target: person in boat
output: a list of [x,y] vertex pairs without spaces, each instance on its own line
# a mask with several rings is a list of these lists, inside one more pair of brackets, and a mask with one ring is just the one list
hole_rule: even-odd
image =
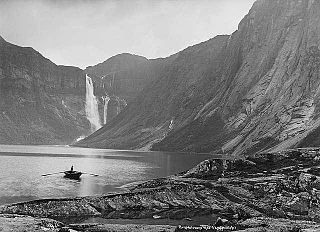
[[73,172],[73,164],[71,167],[71,172]]

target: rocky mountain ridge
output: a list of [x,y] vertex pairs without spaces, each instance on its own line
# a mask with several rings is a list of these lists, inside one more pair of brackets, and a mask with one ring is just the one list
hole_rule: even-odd
[[127,109],[103,128],[79,143],[79,146],[128,149],[142,149],[196,152],[219,152],[237,155],[250,154],[263,150],[276,151],[286,148],[313,145],[318,147],[320,139],[317,132],[319,125],[319,78],[320,2],[311,0],[304,1],[294,0],[258,0],[240,23],[237,30],[232,35],[218,36],[210,40],[188,48],[168,58],[163,59],[152,67],[157,78],[144,88]]
[[84,108],[85,76],[84,71],[76,67],[64,66],[59,66],[55,64],[30,47],[22,47],[6,42],[2,37],[0,40],[0,92],[1,96],[0,101],[0,143],[11,144],[66,144],[71,143],[78,137],[87,133],[89,126],[85,116]]
[[[22,47],[9,43],[1,37],[0,42],[0,136],[0,143],[11,144],[72,144],[77,138],[90,134],[90,126],[85,111],[86,73],[92,77],[99,106],[101,122],[103,122],[105,106],[104,97],[109,94],[110,99],[107,111],[109,120],[116,116],[144,86],[148,82],[149,76],[139,77],[139,66],[148,64],[148,60],[143,57],[125,53],[110,58],[102,63],[84,70],[71,66],[57,65],[43,56],[37,51],[30,47]],[[110,79],[110,72],[116,75]],[[99,75],[104,72],[108,73],[103,76]]]
[[[93,79],[95,94],[98,97],[100,105],[100,113],[101,117],[104,117],[104,110],[107,110],[107,121],[109,121],[122,111],[127,104],[138,95],[138,93],[154,78],[148,73],[149,61],[147,58],[140,56],[127,53],[122,53],[109,58],[103,62],[96,65],[87,67],[84,71]],[[105,100],[107,96],[107,106]]]
[[105,61],[96,65],[87,67],[84,71],[95,81],[95,91],[96,95],[101,96],[107,94],[110,96],[117,96],[128,101],[132,99],[138,94],[148,81],[148,77],[145,75],[140,75],[135,73],[141,68],[146,67],[150,61],[146,58],[141,56],[133,55],[128,53],[124,53],[111,57]]

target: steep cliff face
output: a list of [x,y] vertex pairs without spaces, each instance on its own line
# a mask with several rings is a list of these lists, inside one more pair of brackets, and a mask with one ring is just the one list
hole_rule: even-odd
[[0,143],[13,144],[65,144],[70,143],[79,136],[87,133],[89,126],[84,113],[85,75],[82,69],[73,67],[61,66],[57,66],[32,48],[16,46],[7,42],[0,37]]
[[[219,58],[227,44],[228,36],[219,36],[209,41],[189,48],[179,53],[164,59],[160,59],[150,60],[149,64],[146,68],[147,71],[139,71],[145,75],[152,74],[154,80],[144,87],[143,91],[113,120],[103,128],[79,143],[80,146],[92,146],[114,148],[133,149],[140,148],[149,149],[151,145],[165,137],[170,131],[187,124],[192,121],[193,117],[210,98],[205,91],[215,91],[209,86],[213,86],[215,77],[210,77],[210,73],[217,75],[221,72],[219,64],[223,61]],[[209,85],[205,85],[209,80],[213,80]]]
[[[158,65],[158,61],[153,61],[143,57],[126,53],[124,53],[112,57],[101,63],[94,66],[86,67],[85,72],[94,80],[95,92],[96,96],[98,96],[99,102],[100,115],[103,119],[105,109],[107,112],[107,121],[111,120],[121,112],[124,108],[127,105],[141,92],[144,87],[156,79],[157,71],[162,65]],[[106,107],[104,98],[108,96],[108,106]]]
[[85,69],[85,72],[94,80],[95,84],[95,91],[97,95],[103,95],[107,93],[109,95],[115,95],[119,97],[128,101],[132,99],[142,90],[145,85],[149,80],[148,76],[143,73],[140,73],[140,70],[146,71],[145,70],[149,63],[148,59],[144,57],[130,54],[124,53],[112,57],[101,63],[94,66],[90,66]]
[[131,105],[111,123],[83,141],[80,145],[87,146],[128,148],[143,148],[157,150],[207,152],[211,151],[238,154],[248,154],[262,150],[278,150],[291,147],[314,145],[319,145],[320,138],[317,132],[320,125],[319,113],[320,99],[320,85],[319,81],[320,67],[320,2],[312,0],[258,0],[239,25],[238,30],[229,36],[220,36],[198,45],[188,48],[172,57],[166,63],[166,68],[161,70],[156,80],[144,89]]

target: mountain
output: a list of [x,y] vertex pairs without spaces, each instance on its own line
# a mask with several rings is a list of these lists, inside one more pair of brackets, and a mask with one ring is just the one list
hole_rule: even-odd
[[59,66],[55,64],[30,47],[20,47],[7,42],[1,36],[0,41],[0,143],[11,144],[67,144],[72,142],[80,136],[88,133],[90,127],[85,117],[84,106],[85,82],[85,75],[84,71],[76,67],[64,66]]
[[123,53],[111,57],[103,62],[93,66],[88,66],[85,70],[88,74],[99,77],[104,76],[110,73],[117,72],[135,67],[138,65],[149,62],[148,61],[148,59],[144,57],[132,54],[127,53]]
[[[123,53],[112,57],[101,63],[94,66],[86,67],[85,72],[94,80],[95,94],[99,100],[99,109],[101,118],[104,117],[104,111],[107,110],[107,122],[113,119],[117,114],[123,110],[125,106],[131,102],[142,90],[147,85],[157,78],[157,70],[162,67],[156,62],[149,60],[144,57],[127,53]],[[108,103],[106,108],[104,98],[108,95]]]
[[302,1],[296,0],[258,0],[240,23],[237,30],[232,35],[218,36],[210,40],[188,48],[164,60],[166,67],[156,71],[158,77],[140,93],[133,103],[102,129],[80,142],[78,146],[130,149],[146,149],[170,151],[209,152],[218,152],[239,155],[251,154],[262,150],[275,151],[292,147],[320,145],[320,112],[319,108],[320,104],[320,2],[311,0]]
[[149,61],[147,58],[140,56],[127,53],[123,53],[112,57],[101,63],[96,65],[87,67],[85,71],[95,82],[95,91],[97,95],[105,95],[106,93],[109,95],[115,95],[127,101],[129,101],[135,97],[142,90],[145,85],[150,79],[150,77],[144,73],[140,71],[147,72]]

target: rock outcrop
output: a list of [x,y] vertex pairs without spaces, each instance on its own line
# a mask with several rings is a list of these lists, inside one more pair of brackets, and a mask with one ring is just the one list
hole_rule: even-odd
[[28,47],[20,47],[9,43],[1,38],[0,41],[0,143],[11,144],[66,144],[70,143],[80,136],[86,134],[89,130],[89,124],[85,118],[84,105],[85,83],[85,73],[79,68],[67,66],[58,66],[33,49]]
[[154,150],[204,152],[212,151],[236,154],[252,154],[261,150],[276,151],[292,147],[319,145],[319,78],[320,5],[318,1],[285,0],[281,1],[265,0],[258,0],[240,23],[237,30],[232,35],[218,36],[210,40],[188,48],[174,55],[160,61],[152,68],[156,74],[156,79],[144,89],[127,109],[102,130],[82,142],[79,146],[134,149],[147,147]]

